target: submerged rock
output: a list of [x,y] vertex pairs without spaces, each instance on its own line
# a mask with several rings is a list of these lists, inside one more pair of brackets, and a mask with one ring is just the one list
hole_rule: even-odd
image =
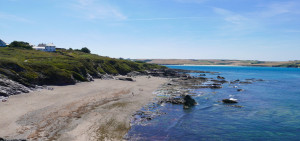
[[244,91],[244,89],[237,89],[238,92]]
[[252,82],[248,81],[242,81],[238,83],[242,84],[252,84]]
[[219,79],[226,79],[224,77],[218,76],[216,77]]

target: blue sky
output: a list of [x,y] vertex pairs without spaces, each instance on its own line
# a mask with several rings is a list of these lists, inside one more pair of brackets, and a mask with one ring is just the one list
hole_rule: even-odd
[[300,0],[0,0],[0,38],[6,42],[11,42],[15,40],[31,42],[31,44],[46,43],[52,42],[59,47],[68,48],[80,48],[85,46],[91,49],[93,53],[105,56],[129,58],[161,58],[166,59],[170,58],[187,59],[229,59],[272,60],[280,61],[285,60],[300,60]]

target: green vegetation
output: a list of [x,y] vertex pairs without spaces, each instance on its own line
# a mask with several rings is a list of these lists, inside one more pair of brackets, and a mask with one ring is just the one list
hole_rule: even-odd
[[300,61],[291,61],[291,62],[279,65],[275,65],[272,67],[285,67],[298,68],[300,67]]
[[93,54],[85,53],[80,51],[68,50],[58,50],[54,53],[31,50],[26,49],[17,47],[8,47],[4,48],[0,48],[0,74],[7,76],[9,78],[27,86],[36,85],[57,85],[74,84],[79,81],[87,81],[87,75],[89,74],[94,77],[98,77],[99,76],[106,73],[111,74],[120,74],[124,75],[132,71],[143,71],[147,69],[156,68],[165,68],[165,67],[153,64],[148,64],[140,62],[134,62],[126,60],[122,60],[105,57]]
[[8,46],[10,47],[19,48],[32,49],[32,45],[31,47],[30,44],[26,42],[20,41],[14,41]]
[[87,47],[83,47],[81,50],[82,52],[87,53],[91,53],[91,52]]

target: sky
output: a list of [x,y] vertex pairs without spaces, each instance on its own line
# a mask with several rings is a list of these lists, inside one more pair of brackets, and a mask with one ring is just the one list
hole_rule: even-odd
[[117,58],[121,57],[126,58],[139,59],[143,58],[162,59],[229,59],[252,60],[280,61],[295,60],[300,60],[300,0],[0,0],[0,39],[8,43],[15,41],[25,41],[35,45],[39,43],[54,43],[57,47],[78,49],[83,47],[87,47],[95,54]]

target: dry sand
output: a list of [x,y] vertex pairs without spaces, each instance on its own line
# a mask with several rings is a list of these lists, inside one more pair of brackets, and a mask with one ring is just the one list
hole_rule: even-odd
[[135,78],[136,82],[113,80],[96,80],[92,82],[79,83],[75,85],[67,86],[53,86],[54,90],[42,90],[36,91],[26,94],[11,96],[7,102],[0,103],[0,137],[8,139],[48,140],[61,140],[65,141],[72,140],[84,141],[89,140],[122,140],[123,136],[127,133],[130,128],[130,120],[133,113],[152,100],[155,96],[153,93],[159,86],[167,81],[166,79],[153,77],[149,79],[144,76]]

